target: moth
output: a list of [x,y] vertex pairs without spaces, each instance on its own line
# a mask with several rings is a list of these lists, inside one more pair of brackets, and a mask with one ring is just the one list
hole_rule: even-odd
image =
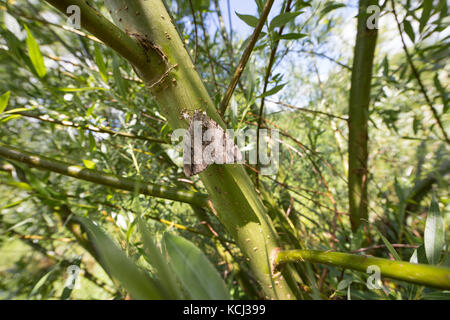
[[235,145],[233,140],[219,124],[207,116],[205,112],[195,110],[192,116],[186,115],[189,120],[189,126],[184,139],[184,148],[183,152],[184,172],[186,177],[190,177],[203,171],[213,163],[220,164],[233,164],[241,161],[242,157],[239,148]]

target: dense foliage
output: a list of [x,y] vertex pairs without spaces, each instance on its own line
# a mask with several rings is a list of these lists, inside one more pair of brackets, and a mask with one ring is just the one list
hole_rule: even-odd
[[[101,36],[72,26],[64,15],[45,1],[1,0],[0,7],[0,299],[160,299],[260,299],[269,297],[240,241],[229,228],[233,220],[223,222],[224,212],[217,213],[205,194],[212,195],[199,176],[184,177],[181,152],[170,142],[173,128],[168,122],[167,111],[154,99],[145,80],[122,55],[104,44]],[[438,266],[449,277],[450,262],[445,228],[450,220],[448,187],[450,167],[449,117],[449,20],[446,0],[381,1],[373,63],[369,62],[368,110],[357,127],[349,126],[350,92],[364,92],[357,85],[365,79],[351,80],[361,66],[353,62],[359,51],[356,41],[358,1],[306,1],[276,0],[251,53],[223,116],[228,129],[270,128],[280,130],[279,169],[275,175],[259,175],[257,166],[245,166],[268,219],[278,235],[281,250],[335,251]],[[220,109],[222,100],[265,8],[263,0],[255,0],[255,12],[234,12],[233,2],[214,0],[171,1],[165,1],[185,46],[216,108]],[[381,267],[383,287],[367,288],[372,273],[341,260],[329,266],[307,256],[303,261],[277,266],[294,276],[286,282],[295,283],[294,298],[333,299],[412,299],[449,298],[449,284],[439,287],[389,279],[396,277]],[[357,150],[368,158],[362,177],[367,199],[353,192],[368,215],[359,217],[349,206],[349,183],[355,170],[349,170],[349,131],[368,143],[368,150]],[[118,25],[121,19],[112,8],[121,1],[90,1],[91,6]],[[241,20],[239,28],[227,21],[232,14]],[[85,168],[86,178],[78,172]]]

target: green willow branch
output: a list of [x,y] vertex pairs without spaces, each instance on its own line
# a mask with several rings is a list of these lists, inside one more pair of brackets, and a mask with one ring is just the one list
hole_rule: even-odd
[[[50,4],[62,12],[66,14],[67,8],[72,5],[77,5],[82,13],[81,23],[84,28],[93,34],[104,43],[133,64],[138,69],[155,69],[154,72],[150,72],[151,75],[149,81],[153,80],[157,78],[164,72],[164,67],[162,63],[158,68],[158,62],[162,61],[160,56],[154,49],[146,47],[139,40],[135,39],[119,28],[103,16],[90,5],[87,1],[79,0],[45,0]],[[149,73],[145,73],[146,78],[149,78]]]
[[118,189],[126,190],[132,192],[137,192],[145,195],[182,202],[204,207],[208,206],[208,197],[202,194],[190,191],[167,187],[139,180],[121,177],[71,164],[19,150],[13,147],[0,143],[0,156],[12,160],[27,164],[36,168],[42,169],[62,174],[68,176]]
[[259,37],[261,31],[267,19],[269,13],[275,0],[267,0],[264,6],[261,16],[248,44],[246,48],[236,69],[232,79],[220,104],[219,112],[222,116],[224,115],[237,84],[243,72],[251,54],[256,43]]
[[[190,57],[170,15],[162,0],[147,1],[143,0],[128,1],[122,0],[108,0],[104,2],[115,23],[127,32],[120,32],[84,1],[64,0],[46,0],[65,13],[66,5],[79,3],[82,15],[81,25],[132,63],[136,72],[146,84],[147,88],[153,96],[162,113],[172,128],[186,128],[189,122],[182,116],[185,111],[203,110],[223,128],[225,125],[194,66]],[[293,269],[283,270],[283,277],[278,280],[279,286],[274,285],[270,268],[269,253],[280,246],[280,240],[261,200],[243,166],[237,165],[229,166],[213,165],[199,175],[208,192],[211,202],[201,195],[199,201],[203,207],[207,202],[246,257],[253,274],[257,280],[267,298],[290,299],[299,298],[304,295],[295,284]],[[128,36],[133,37],[128,40],[119,39],[115,43],[115,36]],[[129,50],[132,46],[136,49],[140,45],[140,50]],[[136,58],[144,64],[137,65]],[[123,50],[124,45],[130,46]]]
[[372,5],[378,5],[378,0],[360,0],[357,27],[356,41],[354,49],[354,58],[353,62],[349,103],[349,107],[348,126],[349,130],[348,137],[348,187],[349,209],[351,217],[351,223],[352,231],[355,232],[361,224],[362,219],[367,219],[368,213],[368,194],[367,190],[369,173],[368,170],[368,144],[369,136],[368,132],[369,112],[371,98],[370,94],[371,90],[372,72],[374,61],[377,38],[378,33],[377,29],[368,29],[367,24],[368,17],[367,8]]
[[439,267],[421,264],[414,264],[403,261],[395,261],[387,259],[337,252],[324,252],[312,250],[290,250],[278,252],[274,260],[274,265],[278,265],[290,262],[302,262],[307,261],[315,263],[319,263],[363,272],[367,272],[368,267],[374,265],[379,267],[382,276],[411,283],[433,287],[446,290],[450,290],[450,268]]

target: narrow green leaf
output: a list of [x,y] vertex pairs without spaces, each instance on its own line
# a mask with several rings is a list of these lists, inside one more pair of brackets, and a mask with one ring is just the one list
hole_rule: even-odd
[[99,70],[101,77],[106,84],[107,81],[107,72],[106,65],[104,61],[103,56],[100,51],[99,46],[95,43],[94,42],[95,60],[95,61],[99,69]]
[[4,112],[4,114],[10,114],[26,111],[30,111],[34,109],[35,108],[13,108],[15,109],[11,109]]
[[167,298],[163,294],[156,281],[151,278],[142,270],[129,258],[125,254],[115,243],[111,238],[104,233],[104,231],[85,218],[81,217],[76,217],[75,219],[81,223],[85,229],[89,237],[90,242],[94,244],[95,250],[99,257],[100,262],[103,268],[114,278],[119,281],[124,288],[129,292],[133,299],[153,299],[155,300]]
[[429,263],[434,265],[438,264],[441,252],[445,244],[445,238],[444,221],[439,209],[439,206],[433,194],[430,206],[427,216],[425,227],[424,238],[425,252]]
[[56,269],[54,268],[48,272],[41,278],[40,279],[35,285],[31,291],[29,295],[29,297],[30,297],[34,296],[47,281],[50,276]]
[[412,263],[419,264],[428,264],[428,262],[426,256],[424,245],[422,245],[420,246],[414,250],[413,254],[410,259],[411,264]]
[[282,90],[286,83],[284,84],[278,85],[271,89],[267,91],[263,94],[258,97],[261,98],[273,95],[277,93]]
[[328,13],[339,8],[345,7],[346,5],[341,3],[337,3],[333,1],[330,1],[321,12],[319,16],[320,16],[319,20],[321,19]]
[[90,117],[92,114],[97,105],[94,102],[91,107],[90,106],[86,112],[86,117]]
[[64,92],[73,92],[90,91],[107,90],[108,90],[107,88],[99,87],[85,87],[81,88],[60,88],[57,90]]
[[38,44],[30,31],[26,25],[25,26],[25,27],[27,34],[26,42],[27,44],[29,55],[31,61],[35,71],[37,75],[41,78],[45,77],[47,72],[46,69],[43,57]]
[[21,117],[21,115],[11,115],[7,117],[1,119],[0,122],[7,122],[13,119],[16,119]]
[[282,13],[272,19],[269,26],[269,29],[272,30],[275,28],[280,27],[295,19],[298,15],[302,13],[302,11],[298,11],[300,12],[292,12]]
[[191,299],[196,300],[212,300],[226,300],[230,299],[228,291],[223,280],[217,271],[204,254],[191,242],[181,237],[166,232],[163,237],[163,241],[165,249],[170,259],[170,263]]
[[96,165],[96,163],[90,160],[84,159],[86,160],[82,160],[85,167],[89,169],[95,169]]
[[30,197],[26,197],[26,198],[21,199],[12,203],[5,205],[2,207],[0,207],[0,210],[11,208],[15,207],[26,201],[30,199]]
[[[88,136],[89,140],[89,150],[92,154],[96,149],[96,141],[93,134],[91,133],[93,132],[89,132]],[[95,168],[95,164],[94,162],[94,166]]]
[[119,90],[118,90],[120,94],[121,95],[125,97],[127,94],[128,90],[128,86],[126,82],[123,78],[120,70],[119,61],[115,54],[113,60],[113,75],[115,83],[117,86]]
[[439,91],[443,105],[444,105],[443,114],[447,113],[448,109],[448,94],[447,90],[444,89],[439,79],[438,73],[436,73],[434,77],[434,83],[437,90]]
[[10,96],[10,91],[9,91],[5,93],[0,97],[0,114],[4,111],[8,104]]
[[386,55],[383,60],[383,64],[382,62],[383,68],[383,75],[386,77],[390,76],[389,75],[389,61],[387,55]]
[[376,231],[389,251],[391,253],[395,260],[401,261],[401,259],[394,247],[391,244],[381,233],[376,227],[375,229]]
[[340,291],[345,290],[352,282],[353,281],[349,279],[345,279],[341,281],[340,281],[337,286],[337,290]]
[[143,245],[144,251],[147,257],[149,262],[152,266],[156,270],[158,278],[161,282],[165,291],[167,291],[167,296],[171,299],[181,299],[182,295],[178,284],[176,280],[176,276],[174,272],[170,266],[153,240],[153,236],[147,227],[144,221],[143,222],[140,217],[137,222],[139,230],[142,236]]
[[404,30],[407,34],[413,43],[415,42],[415,34],[411,24],[410,21],[406,20],[405,20],[403,24],[404,26]]
[[248,25],[254,28],[256,27],[259,21],[260,20],[256,17],[251,15],[242,14],[238,14],[240,13],[235,12],[238,17]]
[[433,0],[424,0],[422,6],[422,14],[420,20],[420,24],[419,28],[420,32],[422,32],[428,21],[431,16],[431,13],[433,5]]
[[307,36],[306,34],[296,33],[289,33],[285,34],[279,35],[277,33],[274,37],[274,39],[275,41],[280,40],[295,40],[300,39]]
[[20,189],[28,191],[32,191],[33,189],[30,185],[24,182],[22,182],[12,181],[7,183],[10,185],[16,187]]

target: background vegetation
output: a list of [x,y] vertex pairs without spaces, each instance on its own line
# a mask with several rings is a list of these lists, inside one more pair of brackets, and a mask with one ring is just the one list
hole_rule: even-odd
[[[0,12],[0,299],[267,299],[449,299],[450,263],[445,229],[450,219],[448,187],[450,169],[448,87],[449,27],[448,8],[446,0],[359,1],[255,1],[256,12],[234,12],[233,1],[203,0],[165,2],[179,33],[163,26],[171,21],[160,0],[127,5],[120,1],[61,1],[1,0]],[[280,130],[279,172],[272,176],[259,175],[258,167],[245,165],[246,174],[237,167],[215,166],[199,177],[184,178],[180,154],[169,141],[172,130],[184,125],[177,115],[180,107],[205,109],[220,124],[232,129],[267,128]],[[68,4],[80,4],[82,29],[74,29],[64,15]],[[383,288],[373,289],[367,287],[369,264],[381,268]],[[367,29],[367,6],[376,4],[381,10],[378,29]],[[147,42],[129,32],[152,26]],[[89,11],[94,9],[121,28],[114,28]],[[228,16],[236,14],[247,27],[231,25]],[[154,6],[155,16],[142,18],[145,6]],[[159,62],[157,45],[167,56],[168,65]],[[78,266],[80,271],[74,287],[71,275]],[[384,259],[365,261],[364,254]],[[186,71],[199,74],[200,83]],[[191,99],[181,99],[183,89]],[[193,60],[186,61],[184,49]]]

